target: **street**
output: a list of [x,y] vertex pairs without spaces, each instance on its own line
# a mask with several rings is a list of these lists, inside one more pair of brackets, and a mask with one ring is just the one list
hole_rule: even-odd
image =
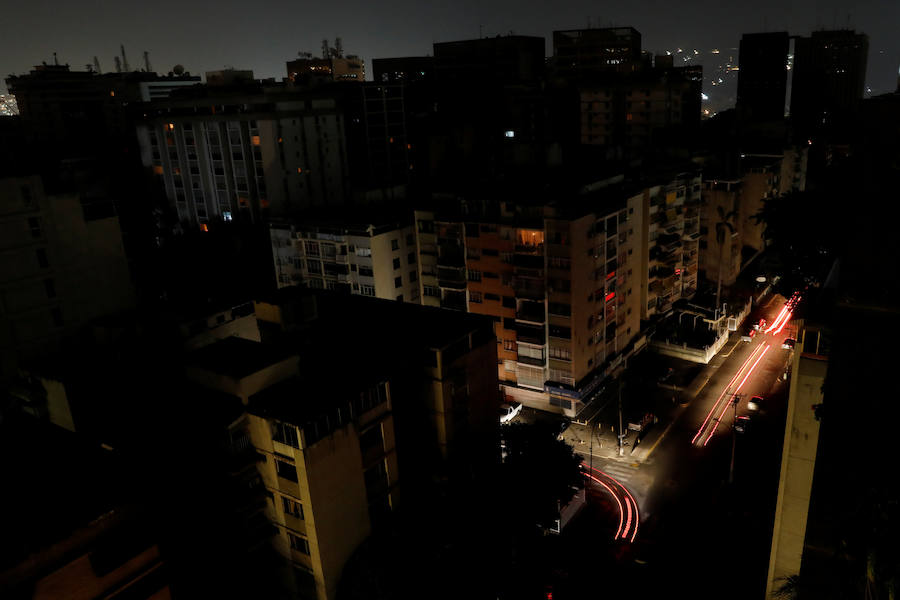
[[[673,408],[669,422],[662,421],[636,448],[626,447],[625,457],[617,458],[606,433],[606,447],[598,450],[598,435],[593,444],[583,439],[575,448],[585,459],[586,471],[591,474],[588,497],[596,509],[585,512],[563,535],[582,547],[591,539],[590,554],[612,557],[618,567],[605,573],[604,586],[643,597],[652,593],[689,593],[694,597],[758,598],[763,595],[780,462],[788,384],[782,380],[792,352],[781,347],[784,339],[795,336],[785,305],[791,300],[778,296],[767,301],[745,322],[745,326],[763,317],[769,324],[748,342],[742,341],[739,330],[697,378],[708,380],[690,404]],[[732,424],[735,417],[749,416],[752,426],[733,438]],[[632,510],[627,498],[631,497],[640,520],[622,535]],[[748,401],[756,395],[765,398],[759,411],[750,411]],[[563,587],[571,593],[581,590],[581,585],[569,579]],[[728,484],[734,443],[734,484]],[[731,403],[737,393],[737,407]],[[605,537],[605,545],[595,538]]]

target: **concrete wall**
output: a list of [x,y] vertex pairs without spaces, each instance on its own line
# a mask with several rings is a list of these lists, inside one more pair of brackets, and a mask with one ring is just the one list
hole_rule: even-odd
[[821,389],[826,376],[828,363],[826,357],[807,355],[801,352],[801,341],[798,341],[793,360],[784,444],[767,581],[766,598],[776,598],[774,592],[784,583],[783,578],[799,573],[803,552],[820,426],[811,407],[822,402],[823,396]]

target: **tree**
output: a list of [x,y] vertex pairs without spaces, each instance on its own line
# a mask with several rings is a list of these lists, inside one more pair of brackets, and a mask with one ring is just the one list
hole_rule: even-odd
[[731,222],[737,215],[736,211],[725,212],[722,206],[716,206],[719,220],[715,225],[717,243],[719,244],[720,254],[718,268],[717,286],[716,295],[716,312],[720,307],[720,297],[722,281],[722,270],[724,259],[724,252],[726,237],[726,231],[730,234],[734,234],[735,228]]
[[566,505],[583,484],[583,476],[579,466],[582,460],[567,443],[558,440],[551,426],[540,423],[530,424],[516,424],[505,427],[501,433],[506,453],[505,461],[501,468],[500,480],[509,510],[510,524],[522,531],[533,530],[536,525],[547,527],[552,526],[559,517],[560,508]]

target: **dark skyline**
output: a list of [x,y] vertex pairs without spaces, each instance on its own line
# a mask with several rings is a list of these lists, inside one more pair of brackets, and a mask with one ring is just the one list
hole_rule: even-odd
[[466,0],[444,4],[401,1],[380,5],[356,0],[318,5],[285,5],[267,0],[249,4],[226,0],[211,11],[205,5],[167,0],[151,3],[123,2],[90,6],[40,0],[8,7],[4,12],[4,51],[0,57],[0,74],[23,74],[42,61],[51,62],[56,51],[60,62],[81,70],[97,56],[104,71],[112,71],[120,43],[125,45],[131,69],[143,67],[143,50],[149,51],[153,70],[165,73],[178,63],[194,74],[226,67],[252,69],[257,77],[284,77],[285,62],[304,50],[319,55],[322,38],[342,37],[345,53],[358,54],[367,62],[367,76],[371,78],[371,59],[430,54],[434,42],[510,34],[543,36],[549,53],[552,30],[613,26],[634,26],[642,33],[644,49],[654,52],[686,48],[703,51],[737,48],[742,33],[786,30],[793,35],[807,35],[814,29],[852,28],[870,35],[870,54],[866,83],[874,95],[895,90],[900,59],[900,40],[893,31],[900,18],[900,4],[886,0],[871,0],[849,4],[835,0],[763,1],[750,5],[703,0],[677,4],[651,0],[639,3],[594,3],[582,0],[560,4],[527,3],[504,0],[485,3]]

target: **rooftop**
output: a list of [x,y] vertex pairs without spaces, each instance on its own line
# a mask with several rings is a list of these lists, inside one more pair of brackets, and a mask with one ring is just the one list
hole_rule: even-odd
[[229,337],[193,352],[188,359],[188,364],[214,373],[240,379],[281,361],[289,357],[293,352],[279,345],[261,343],[237,337]]

